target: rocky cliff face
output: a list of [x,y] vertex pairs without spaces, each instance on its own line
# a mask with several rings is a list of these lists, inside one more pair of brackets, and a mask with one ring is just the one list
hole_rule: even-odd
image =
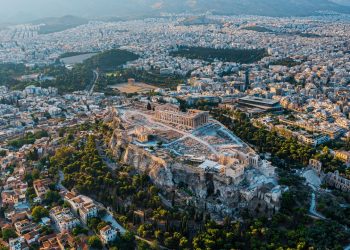
[[172,190],[178,186],[187,185],[186,183],[193,183],[193,192],[198,194],[202,197],[206,197],[206,192],[202,192],[202,185],[199,185],[201,181],[199,173],[181,164],[174,161],[165,161],[164,159],[154,156],[149,152],[135,145],[129,143],[127,135],[122,129],[116,129],[113,134],[109,146],[117,160],[122,163],[128,165],[135,167],[138,171],[143,172],[148,174],[154,183],[163,189]]
[[[175,191],[177,204],[182,205],[191,204],[198,208],[210,213],[213,218],[222,218],[225,216],[236,216],[243,207],[252,207],[248,198],[242,195],[242,192],[251,192],[240,185],[232,183],[230,179],[214,173],[209,173],[195,166],[182,162],[177,159],[167,155],[165,160],[162,156],[157,156],[142,148],[132,143],[124,129],[116,121],[116,128],[110,141],[109,146],[117,160],[121,163],[135,167],[139,172],[147,173],[155,185],[156,185],[170,197]],[[262,200],[256,204],[260,207],[264,207],[264,201]]]

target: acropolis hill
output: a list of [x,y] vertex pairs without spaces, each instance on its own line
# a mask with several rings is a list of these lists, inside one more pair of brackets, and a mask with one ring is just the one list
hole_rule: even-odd
[[121,163],[135,167],[138,171],[147,173],[155,184],[162,190],[165,197],[170,197],[175,193],[174,205],[182,207],[189,205],[210,213],[213,218],[221,219],[226,216],[233,217],[239,217],[239,212],[246,208],[253,213],[258,212],[270,215],[279,210],[282,191],[276,180],[275,169],[268,161],[262,159],[253,150],[219,122],[209,117],[209,113],[196,110],[181,112],[176,106],[168,105],[160,105],[150,108],[145,103],[134,102],[130,105],[112,109],[106,120],[113,127],[114,132],[109,144],[115,158]]

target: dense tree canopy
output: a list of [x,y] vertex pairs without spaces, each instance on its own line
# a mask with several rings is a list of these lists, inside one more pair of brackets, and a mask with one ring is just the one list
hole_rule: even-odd
[[94,235],[94,236],[89,237],[88,242],[88,244],[91,248],[96,249],[102,249],[102,243],[98,236]]
[[40,221],[40,219],[44,217],[48,217],[49,215],[49,211],[45,208],[41,206],[37,206],[33,208],[32,213],[33,218],[36,222]]
[[264,49],[239,49],[235,48],[229,49],[220,49],[200,47],[190,47],[182,46],[176,51],[170,53],[171,56],[177,56],[184,57],[192,59],[199,59],[207,61],[212,61],[216,59],[222,61],[242,63],[252,63],[260,60],[267,55],[266,50]]

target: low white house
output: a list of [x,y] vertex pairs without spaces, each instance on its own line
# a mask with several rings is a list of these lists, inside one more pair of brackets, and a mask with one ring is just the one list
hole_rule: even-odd
[[101,239],[104,244],[107,244],[116,240],[117,236],[117,231],[113,228],[110,226],[108,225],[106,226],[100,230],[100,235]]

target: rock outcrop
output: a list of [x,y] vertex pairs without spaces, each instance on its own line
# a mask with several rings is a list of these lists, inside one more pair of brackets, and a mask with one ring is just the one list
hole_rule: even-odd
[[271,193],[271,188],[260,184],[270,177],[265,176],[253,167],[246,169],[240,181],[235,181],[231,178],[219,172],[212,172],[199,167],[199,163],[192,162],[173,155],[165,149],[158,148],[155,150],[151,150],[138,145],[132,137],[124,127],[120,119],[116,118],[110,123],[115,129],[109,143],[109,146],[116,160],[123,164],[132,166],[138,171],[147,174],[155,185],[159,187],[163,193],[170,200],[175,193],[175,202],[177,206],[184,206],[191,205],[203,211],[211,214],[212,218],[216,218],[221,219],[226,216],[237,217],[242,209],[248,208],[252,211],[256,211],[258,208],[270,214],[279,209],[279,200],[277,196]]

